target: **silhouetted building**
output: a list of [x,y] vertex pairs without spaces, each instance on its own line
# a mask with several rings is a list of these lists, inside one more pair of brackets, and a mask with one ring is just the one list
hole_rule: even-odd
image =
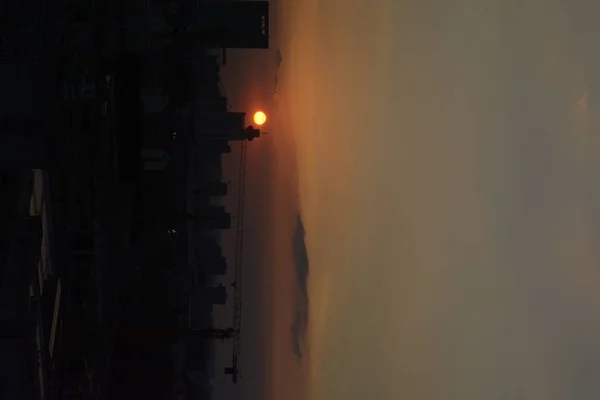
[[214,237],[210,236],[200,242],[199,250],[200,254],[204,257],[208,257],[214,254],[221,254],[221,248],[219,242]]
[[193,33],[197,32],[205,46],[210,47],[267,49],[269,45],[269,1],[234,1],[232,2],[224,2],[204,4],[200,6],[200,17],[198,21],[190,21],[187,27],[187,31]]
[[206,300],[209,304],[216,305],[225,305],[227,301],[227,291],[226,287],[222,286],[215,287],[209,287],[205,288],[205,296]]
[[217,197],[222,197],[227,195],[228,191],[228,185],[224,182],[206,182],[201,184],[199,188],[193,192],[206,196]]
[[209,141],[204,141],[201,146],[202,146],[202,151],[209,154],[218,154],[219,156],[222,154],[227,154],[231,153],[232,149],[227,140],[211,140]]
[[186,365],[187,369],[194,370],[203,370],[206,366],[206,360],[208,357],[209,347],[206,343],[206,340],[202,340],[201,338],[192,337],[188,337],[186,340]]
[[203,262],[205,265],[204,269],[207,274],[216,275],[225,275],[227,268],[226,260],[222,254],[218,253],[219,254],[212,254],[204,259]]
[[200,216],[200,220],[203,225],[210,229],[227,229],[231,228],[231,214],[225,210],[224,206],[211,206],[202,210]]
[[232,375],[235,383],[236,381],[237,383],[237,376],[239,371],[238,371],[237,367],[225,367],[224,369],[224,373],[227,375]]
[[210,113],[205,111],[198,114],[195,121],[196,127],[196,134],[202,136],[207,136],[209,133],[214,135],[223,132],[227,132],[242,129],[245,127],[246,113],[240,112],[216,112]]
[[227,111],[228,107],[228,98],[221,96],[217,96],[219,97],[205,98],[201,97],[198,101],[199,105],[199,108],[205,112],[212,113],[222,113]]
[[230,141],[247,140],[251,140],[260,137],[260,131],[252,126],[245,126],[245,122],[246,114],[239,112],[224,112],[222,113],[204,113],[199,115],[195,122],[195,134],[197,139],[224,140]]

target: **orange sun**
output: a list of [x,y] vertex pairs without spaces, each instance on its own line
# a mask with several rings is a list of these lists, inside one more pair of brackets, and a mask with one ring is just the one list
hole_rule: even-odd
[[259,126],[260,126],[266,123],[267,119],[267,118],[266,114],[262,111],[258,111],[254,114],[253,119],[254,123]]

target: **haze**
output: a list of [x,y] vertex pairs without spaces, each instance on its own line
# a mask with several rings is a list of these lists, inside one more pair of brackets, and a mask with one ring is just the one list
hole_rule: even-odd
[[600,399],[600,276],[599,263],[600,215],[598,113],[597,92],[600,88],[597,19],[600,9],[593,1],[429,0],[300,0],[277,3],[278,35],[284,58],[280,82],[278,143],[293,143],[299,168],[288,173],[289,181],[299,180],[300,209],[305,227],[310,266],[309,285],[310,317],[305,342],[308,350],[298,364],[307,374],[289,374],[270,363],[270,399],[300,393],[308,400],[366,399]]

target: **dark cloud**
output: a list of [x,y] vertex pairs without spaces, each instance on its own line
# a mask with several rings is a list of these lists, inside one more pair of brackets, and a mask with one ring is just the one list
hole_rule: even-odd
[[298,358],[302,357],[303,345],[303,341],[308,324],[309,310],[307,283],[309,272],[309,264],[305,240],[305,231],[301,216],[298,216],[294,233],[292,238],[294,267],[296,276],[297,288],[295,299],[294,320],[291,327],[292,343],[294,353]]

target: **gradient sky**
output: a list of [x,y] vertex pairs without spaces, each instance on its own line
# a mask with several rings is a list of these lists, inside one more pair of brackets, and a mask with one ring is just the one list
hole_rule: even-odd
[[[273,37],[283,54],[278,102],[264,101],[273,69],[252,65],[253,53],[238,53],[246,62],[246,75],[231,74],[229,82],[261,82],[243,96],[229,92],[239,108],[269,107],[271,136],[252,145],[254,170],[264,172],[249,179],[254,207],[249,214],[260,224],[260,256],[254,258],[260,277],[260,321],[246,337],[245,366],[254,374],[252,398],[305,400],[424,399],[464,400],[527,399],[600,399],[600,191],[596,174],[600,169],[599,107],[600,33],[597,23],[600,7],[592,0],[282,0],[272,4]],[[298,303],[292,240],[299,211],[305,226],[309,263],[309,323],[300,359],[292,351],[291,328]]]
[[286,379],[273,384],[307,388],[306,400],[421,399],[600,399],[600,276],[599,261],[600,219],[598,102],[600,55],[598,48],[600,7],[593,1],[541,0],[299,0],[277,4],[283,55],[280,106],[286,129],[276,134],[292,138],[297,153],[300,207],[306,229],[310,269],[309,287],[310,317],[305,381]]
[[[247,111],[247,123],[250,124],[253,111],[261,109],[267,112],[269,119],[262,131],[271,133],[249,144],[246,182],[244,238],[242,340],[240,370],[241,378],[238,384],[232,386],[230,377],[221,375],[222,368],[231,363],[231,342],[217,347],[217,375],[214,383],[216,399],[257,399],[284,398],[288,400],[304,400],[305,370],[301,361],[294,352],[292,329],[298,309],[296,299],[301,297],[293,256],[295,227],[299,214],[299,205],[296,156],[286,123],[288,118],[274,101],[275,81],[277,70],[275,51],[277,44],[273,37],[271,50],[228,50],[227,64],[220,72],[232,111]],[[224,159],[224,173],[233,185],[232,195],[225,204],[233,211],[237,205],[238,149],[234,146],[232,154]],[[216,322],[221,327],[231,323],[231,305],[218,308]],[[224,250],[233,254],[235,238],[230,231],[223,234]],[[273,19],[271,29],[276,30],[277,21]]]

